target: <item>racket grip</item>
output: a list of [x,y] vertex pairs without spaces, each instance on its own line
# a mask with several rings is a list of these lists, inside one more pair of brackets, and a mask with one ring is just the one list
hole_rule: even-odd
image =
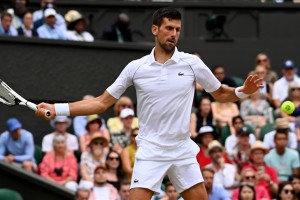
[[45,110],[45,115],[46,117],[50,117],[51,116],[51,112],[49,110]]
[[[26,104],[26,106],[34,111],[38,110],[37,109],[37,105],[31,102],[27,101]],[[51,116],[51,112],[49,110],[45,110],[45,115],[47,118]]]

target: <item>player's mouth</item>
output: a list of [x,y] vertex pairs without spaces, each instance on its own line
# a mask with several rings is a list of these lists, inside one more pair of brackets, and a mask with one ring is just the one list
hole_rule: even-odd
[[175,45],[175,40],[167,40],[167,44],[170,45]]

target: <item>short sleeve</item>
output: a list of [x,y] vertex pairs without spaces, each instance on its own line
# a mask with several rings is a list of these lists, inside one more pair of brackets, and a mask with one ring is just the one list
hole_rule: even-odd
[[299,156],[297,151],[294,150],[293,152],[295,153],[293,154],[294,156],[292,163],[292,167],[295,168],[299,168],[300,166]]
[[107,92],[114,97],[114,98],[119,99],[122,94],[124,93],[127,88],[133,84],[133,78],[135,70],[136,63],[133,61],[126,66],[118,77],[112,85],[107,88]]
[[204,88],[206,92],[210,93],[216,91],[221,85],[221,84],[218,79],[214,76],[210,69],[206,66],[202,60],[195,56],[191,63],[192,65],[192,67],[195,73],[196,81],[198,83]]

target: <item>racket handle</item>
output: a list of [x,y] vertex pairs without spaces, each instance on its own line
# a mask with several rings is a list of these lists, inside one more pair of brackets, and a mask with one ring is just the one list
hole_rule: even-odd
[[[31,102],[27,101],[26,104],[26,106],[34,111],[38,110],[37,109],[37,105]],[[45,115],[46,117],[50,117],[51,116],[51,112],[49,110],[45,110]]]

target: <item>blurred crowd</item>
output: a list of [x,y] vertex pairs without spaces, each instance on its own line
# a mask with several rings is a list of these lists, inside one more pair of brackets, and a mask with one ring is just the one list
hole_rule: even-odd
[[0,13],[1,17],[0,30],[0,35],[11,36],[36,37],[46,39],[68,40],[77,41],[93,42],[96,39],[111,41],[115,41],[120,43],[132,41],[132,33],[129,26],[130,24],[130,19],[126,13],[121,13],[117,15],[115,20],[107,27],[106,27],[101,36],[97,38],[93,30],[88,30],[89,21],[77,10],[69,10],[64,16],[59,13],[55,7],[55,3],[54,0],[41,0],[40,5],[41,6],[39,10],[32,11],[27,8],[27,0],[12,0],[12,7]]

